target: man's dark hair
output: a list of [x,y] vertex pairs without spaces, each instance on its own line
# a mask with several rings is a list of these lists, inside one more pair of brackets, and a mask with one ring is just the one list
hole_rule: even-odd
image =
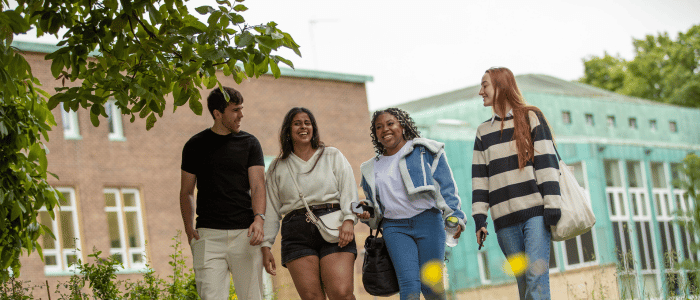
[[[207,99],[207,105],[208,109],[213,117],[214,110],[218,110],[219,112],[224,113],[225,109],[231,104],[238,105],[243,103],[244,99],[240,92],[232,88],[228,87],[222,87],[221,89],[217,88],[211,91]],[[228,95],[230,100],[227,102],[224,93],[225,91]]]

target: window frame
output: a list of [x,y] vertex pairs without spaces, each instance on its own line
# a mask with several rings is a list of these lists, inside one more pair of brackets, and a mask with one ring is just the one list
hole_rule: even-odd
[[638,128],[637,118],[635,117],[632,117],[628,118],[628,127],[631,129],[637,130]]
[[672,133],[677,133],[678,131],[678,123],[676,121],[672,120],[673,121],[669,121],[669,131]]
[[[479,250],[478,252],[477,250],[477,259],[481,284],[486,285],[492,284],[492,279],[493,275],[490,268],[490,261],[488,258],[488,251],[483,250]],[[487,279],[486,277],[485,270],[488,269],[490,277],[492,277]],[[485,255],[486,257],[486,266],[484,266],[484,260],[483,256]]]
[[[144,224],[142,201],[140,191],[135,188],[104,188],[103,195],[110,193],[115,194],[115,207],[105,205],[105,213],[113,212],[117,212],[117,218],[120,242],[120,248],[113,248],[110,241],[110,256],[121,255],[122,270],[142,270],[146,268],[147,261],[146,236]],[[128,245],[128,236],[126,220],[126,212],[135,212],[137,217],[139,229],[139,236],[140,246],[136,247],[132,247]],[[134,195],[135,205],[128,207],[124,205],[123,196],[126,192]],[[138,263],[133,261],[133,254],[141,254],[142,258],[142,262]],[[106,217],[108,230],[110,230],[108,220]]]
[[656,132],[658,129],[658,124],[656,119],[650,119],[649,122],[649,127],[651,132]]
[[[124,135],[123,128],[122,115],[120,110],[115,103],[116,103],[116,100],[108,100],[106,107],[106,111],[108,115],[107,121],[108,123],[108,139],[111,141],[125,141],[126,139]],[[114,131],[115,132],[110,132],[109,127],[111,125]]]
[[591,113],[585,113],[584,116],[584,122],[585,122],[587,126],[593,127],[595,126],[595,122],[594,115]]
[[[69,109],[67,111],[63,108],[61,108],[61,120],[63,128],[64,139],[69,140],[77,140],[82,139],[80,134],[78,117],[77,112]],[[68,125],[68,128],[65,126]]]
[[[576,241],[579,263],[575,264],[569,264],[567,246],[565,241],[560,242],[564,265],[564,269],[567,270],[581,268],[596,265],[598,265],[598,245],[595,227],[590,230],[592,237],[593,245],[594,260],[586,262],[583,253],[583,243],[581,239],[581,235],[575,237]],[[583,179],[583,183],[579,183],[579,185],[583,184],[584,192],[587,201],[591,206],[591,200],[589,186],[589,180],[587,174],[587,167],[585,161],[579,161],[568,165],[572,166],[578,164],[579,164],[582,171]]]
[[607,123],[607,127],[610,128],[616,128],[616,119],[614,115],[608,115],[606,119]]
[[571,112],[569,111],[562,111],[562,120],[563,124],[568,125],[572,124]]
[[[73,187],[55,187],[55,190],[61,193],[65,197],[65,193],[70,193],[70,197],[66,198],[69,204],[68,206],[57,205],[54,209],[54,217],[51,221],[50,228],[55,237],[54,241],[55,247],[52,249],[48,249],[42,244],[43,257],[54,255],[56,258],[56,266],[47,266],[44,259],[44,271],[45,275],[60,274],[67,272],[74,272],[78,270],[76,264],[68,265],[68,255],[75,255],[76,260],[83,260],[81,249],[80,226],[77,203],[77,196]],[[64,221],[61,216],[61,212],[67,211],[72,212],[73,234],[76,238],[75,243],[75,248],[67,248],[63,245],[62,238],[63,232],[59,223]],[[38,212],[48,212],[43,205]]]

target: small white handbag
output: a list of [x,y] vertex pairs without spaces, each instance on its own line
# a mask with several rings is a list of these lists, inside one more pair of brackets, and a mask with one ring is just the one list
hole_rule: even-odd
[[307,217],[307,221],[315,225],[318,229],[322,237],[329,243],[337,243],[340,241],[339,236],[339,227],[342,226],[343,220],[343,214],[341,210],[339,210],[320,216],[316,216],[310,208],[296,180],[294,173],[287,162],[287,167],[296,189],[299,194],[300,199],[303,203],[307,211],[306,215]]
[[557,156],[559,160],[559,170],[560,172],[559,181],[561,196],[560,208],[561,212],[561,217],[556,226],[552,226],[551,234],[553,241],[563,241],[588,232],[594,225],[596,221],[594,213],[582,187],[578,183],[570,167],[562,161],[557,151]]

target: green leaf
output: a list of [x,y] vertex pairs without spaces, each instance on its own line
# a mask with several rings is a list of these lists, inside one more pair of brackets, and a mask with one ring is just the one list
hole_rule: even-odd
[[237,24],[244,23],[245,21],[245,19],[241,15],[233,13],[231,13],[231,21],[233,24]]
[[271,37],[276,40],[281,39],[285,38],[284,37],[284,35],[276,31],[271,33]]
[[239,37],[237,37],[236,45],[240,47],[245,47],[253,44],[255,39],[253,35],[249,32],[248,31],[244,31]]
[[210,6],[202,6],[195,8],[195,10],[202,15],[204,15],[208,13],[214,12],[216,10]]
[[254,68],[254,64],[252,60],[248,62],[243,64],[245,69],[245,72],[248,77],[253,77],[255,69]]
[[24,33],[28,31],[31,27],[23,17],[17,11],[13,10],[7,10],[2,12],[0,19],[5,19],[10,27],[13,33]]
[[245,5],[241,4],[239,4],[235,6],[234,5],[233,9],[238,12],[240,12],[248,10],[248,9]]
[[284,63],[293,69],[294,69],[294,66],[292,62],[291,61],[280,56],[275,56],[275,58],[276,58],[280,61]]
[[179,33],[186,36],[190,36],[203,33],[203,31],[193,26],[188,26],[179,30]]
[[94,127],[98,127],[100,123],[99,119],[100,111],[99,106],[97,105],[93,105],[90,111],[90,118],[92,123]]
[[52,75],[56,78],[58,78],[62,71],[64,67],[64,64],[61,56],[58,57],[52,61],[51,68]]
[[21,210],[19,206],[19,202],[17,201],[16,200],[13,204],[11,212],[10,219],[12,221],[18,218],[21,213]]
[[189,104],[190,109],[196,114],[199,115],[203,114],[202,113],[202,105],[199,100],[195,99],[190,99]]
[[3,121],[0,121],[0,137],[4,137],[8,135],[9,133]]
[[276,79],[279,78],[280,78],[281,74],[280,70],[277,64],[274,59],[270,59],[269,62],[270,67],[273,75]]
[[129,17],[126,13],[120,15],[113,20],[109,29],[113,32],[122,32],[122,31],[126,26],[128,23]]
[[156,123],[157,119],[154,113],[151,113],[148,117],[146,121],[146,130],[150,130],[154,125]]
[[30,145],[30,150],[28,156],[28,161],[33,162],[35,161],[40,154],[40,152],[44,149],[42,149],[40,144],[36,143],[31,146]]

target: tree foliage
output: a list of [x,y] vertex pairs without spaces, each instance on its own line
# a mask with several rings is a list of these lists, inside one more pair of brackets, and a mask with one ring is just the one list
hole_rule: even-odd
[[[281,31],[274,22],[250,26],[240,14],[247,9],[242,0],[216,0],[217,6],[200,6],[195,12],[207,19],[203,22],[189,12],[184,0],[17,0],[17,6],[10,9],[9,0],[0,0],[0,138],[2,142],[0,149],[0,228],[3,238],[0,242],[0,280],[7,280],[8,268],[19,274],[19,255],[25,250],[29,253],[42,250],[36,240],[42,234],[51,232],[36,221],[37,211],[43,207],[51,212],[61,196],[47,184],[46,148],[42,141],[48,141],[47,133],[55,123],[50,110],[61,104],[64,110],[88,109],[93,125],[97,126],[102,118],[108,117],[104,105],[113,98],[117,107],[134,122],[137,117],[146,119],[146,129],[151,129],[166,108],[166,95],[173,94],[175,109],[186,104],[196,114],[203,113],[199,89],[221,86],[216,71],[232,77],[237,82],[271,72],[277,79],[280,75],[280,62],[293,68],[292,62],[274,53],[282,47],[289,48],[300,56],[299,47],[288,33]],[[21,54],[11,46],[14,35],[26,32],[35,27],[39,36],[46,34],[58,35],[60,30],[67,30],[58,44],[58,50],[46,56],[53,76],[65,82],[76,82],[69,87],[60,87],[50,94],[40,90],[29,65]]]
[[585,69],[584,76],[578,81],[622,94],[689,107],[700,107],[700,25],[695,25],[686,32],[678,33],[678,37],[675,41],[666,33],[661,33],[656,36],[648,35],[642,39],[633,39],[633,44],[635,51],[635,58],[629,61],[617,56],[612,56],[605,52],[602,57],[594,56],[583,60]]
[[[700,232],[700,202],[698,202],[700,194],[700,157],[693,153],[691,153],[684,158],[682,166],[679,170],[683,175],[679,181],[679,188],[686,190],[686,196],[695,204],[688,208],[688,211],[681,214],[681,225],[684,226],[691,236],[694,236]],[[681,265],[684,269],[691,270],[700,270],[700,261],[695,261],[687,256]],[[695,253],[700,250],[700,243],[695,239],[691,239],[690,250]],[[700,283],[700,278],[696,277],[693,279],[697,280],[696,285]]]

